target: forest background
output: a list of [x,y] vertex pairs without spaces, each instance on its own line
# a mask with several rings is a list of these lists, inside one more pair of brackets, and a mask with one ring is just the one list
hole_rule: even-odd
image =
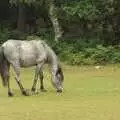
[[0,45],[4,42],[9,39],[20,39],[25,40],[38,39],[42,39],[46,41],[53,48],[60,59],[68,64],[75,65],[83,65],[106,64],[112,64],[120,62],[120,45],[119,47],[120,39],[120,0],[0,0]]

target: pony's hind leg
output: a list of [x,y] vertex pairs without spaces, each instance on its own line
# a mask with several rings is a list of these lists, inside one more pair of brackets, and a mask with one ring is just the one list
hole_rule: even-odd
[[15,79],[17,82],[23,95],[28,96],[29,96],[29,94],[24,88],[21,82],[20,77],[20,66],[18,65],[12,65],[14,69],[15,75]]
[[6,76],[7,82],[8,80],[8,96],[14,96],[14,95],[11,88],[10,87],[10,79],[9,72],[10,66],[9,62],[7,68],[8,70]]
[[9,75],[7,79],[8,79],[8,96],[11,96],[9,97],[13,96],[14,96],[14,95],[10,87],[10,81],[9,77],[10,79]]

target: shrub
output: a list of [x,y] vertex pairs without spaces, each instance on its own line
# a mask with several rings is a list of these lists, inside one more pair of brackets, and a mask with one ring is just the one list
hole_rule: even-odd
[[82,45],[82,49],[80,48],[76,49],[76,45],[75,43],[71,44],[69,44],[65,42],[61,42],[60,44],[56,44],[53,48],[59,56],[62,61],[64,61],[69,64],[74,65],[87,65],[100,64],[104,64],[119,63],[120,61],[120,51],[119,53],[120,49],[118,45],[118,47],[110,46],[106,46],[106,47],[102,45],[98,45],[95,47],[83,47]]
[[[59,57],[61,60],[68,64],[75,65],[86,65],[103,64],[119,63],[120,61],[120,46],[105,46],[97,44],[96,47],[94,41],[92,45],[92,43],[87,43],[86,40],[81,41],[83,40],[82,39],[78,40],[66,40],[58,42],[53,42],[53,40],[51,36],[50,39],[45,39],[44,37],[32,36],[27,36],[27,37],[24,35],[19,37],[24,38],[26,37],[27,40],[36,39],[40,39],[44,40],[52,47],[55,52]],[[14,31],[10,32],[6,29],[4,31],[0,32],[0,43],[2,43],[8,39],[13,35],[17,37],[18,33],[20,35],[19,33],[15,32]],[[17,34],[12,34],[15,33]]]
[[8,29],[4,29],[3,31],[0,31],[0,44],[1,44],[7,40],[8,38],[9,40],[10,34],[10,33]]

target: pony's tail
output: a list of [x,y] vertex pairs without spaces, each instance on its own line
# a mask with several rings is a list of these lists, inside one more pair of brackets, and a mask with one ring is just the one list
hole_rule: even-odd
[[4,55],[3,49],[4,48],[0,47],[0,74],[2,79],[3,85],[3,86],[7,86],[9,77],[9,71],[10,65],[8,61],[7,60]]

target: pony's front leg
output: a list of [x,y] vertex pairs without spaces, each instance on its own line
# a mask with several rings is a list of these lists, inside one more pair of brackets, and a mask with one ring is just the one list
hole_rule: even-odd
[[[10,63],[9,65],[8,61],[5,67],[6,69],[5,74],[4,78],[5,77],[4,79],[7,79],[4,81],[7,81],[8,91],[8,96],[11,96],[9,97],[13,96],[14,96],[14,95],[11,88],[10,87],[10,77],[9,73],[10,67]],[[6,61],[5,60],[5,62],[6,62]]]
[[23,95],[28,96],[29,96],[29,94],[24,88],[21,82],[20,77],[20,66],[16,65],[13,65],[14,70],[15,74],[15,79],[18,84]]
[[46,92],[46,89],[44,88],[43,79],[43,72],[41,68],[39,72],[40,85],[40,89],[42,92]]
[[36,90],[36,86],[38,78],[39,75],[40,83],[41,83],[40,87],[41,91],[47,91],[44,89],[43,80],[43,74],[42,69],[44,62],[39,63],[36,67],[35,74],[35,75],[32,87],[31,91],[32,89],[32,92],[35,92]]
[[36,91],[36,86],[38,78],[39,68],[38,64],[36,67],[34,79],[31,91],[34,92]]

